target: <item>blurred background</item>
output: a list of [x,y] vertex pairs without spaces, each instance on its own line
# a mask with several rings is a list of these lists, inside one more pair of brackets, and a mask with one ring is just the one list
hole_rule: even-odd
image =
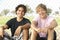
[[[33,18],[37,16],[35,9],[38,4],[42,3],[46,5],[48,12],[49,15],[53,16],[56,20],[58,24],[59,25],[55,28],[57,35],[57,40],[60,40],[60,0],[0,0],[0,26],[4,25],[7,21],[14,17],[16,17],[15,8],[17,5],[22,4],[26,5],[27,9],[27,12],[25,16],[27,18],[28,18],[31,22]],[[10,30],[6,30],[6,31],[10,32]],[[11,33],[10,34],[11,36]]]

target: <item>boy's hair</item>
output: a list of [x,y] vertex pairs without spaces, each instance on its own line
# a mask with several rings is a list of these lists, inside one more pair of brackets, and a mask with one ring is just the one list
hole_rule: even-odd
[[42,4],[39,4],[36,8],[36,12],[38,12],[38,9],[41,8],[43,8],[47,13],[47,9],[46,5]]
[[28,12],[27,11],[27,9],[25,5],[22,4],[18,5],[15,9],[15,13],[21,6],[24,10],[24,13]]

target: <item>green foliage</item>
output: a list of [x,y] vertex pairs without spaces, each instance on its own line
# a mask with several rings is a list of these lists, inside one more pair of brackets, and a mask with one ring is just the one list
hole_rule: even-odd
[[56,20],[58,24],[59,26],[60,24],[60,18],[57,17]]
[[4,25],[11,17],[0,16],[0,25]]
[[11,10],[7,9],[3,9],[5,10],[1,11],[0,15],[5,15]]
[[34,11],[30,8],[32,7],[30,7],[27,5],[26,4],[27,9],[27,13],[32,13]]
[[59,11],[55,11],[55,14],[59,14]]
[[48,8],[47,7],[47,11],[48,15],[52,12],[52,9]]
[[[30,7],[27,5],[26,4],[27,9],[27,13],[32,13],[34,11],[30,8],[32,7]],[[13,10],[10,12],[16,14],[15,10]]]
[[[1,17],[0,15],[0,25],[2,25],[6,23],[6,22],[12,18],[13,17]],[[60,18],[56,18],[56,20],[58,24],[59,26],[60,24]],[[28,18],[31,22],[33,18],[33,16],[29,17],[25,17]]]

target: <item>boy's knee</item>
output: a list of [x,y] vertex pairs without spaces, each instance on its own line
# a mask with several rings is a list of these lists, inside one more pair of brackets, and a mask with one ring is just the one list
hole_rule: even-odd
[[53,30],[48,29],[48,33],[51,33],[55,31]]
[[32,30],[32,35],[37,36],[38,33],[34,30]]
[[23,34],[29,35],[27,34],[29,34],[29,30],[27,29],[23,29]]

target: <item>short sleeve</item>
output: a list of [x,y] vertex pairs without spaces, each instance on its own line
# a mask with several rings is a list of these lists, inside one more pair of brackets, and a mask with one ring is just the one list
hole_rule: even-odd
[[8,25],[8,28],[11,28],[12,22],[12,20],[8,20],[10,21],[7,21],[6,25]]
[[50,16],[49,19],[50,24],[54,19],[55,21],[54,17]]
[[28,19],[26,19],[26,23],[30,23],[31,24],[30,20]]

